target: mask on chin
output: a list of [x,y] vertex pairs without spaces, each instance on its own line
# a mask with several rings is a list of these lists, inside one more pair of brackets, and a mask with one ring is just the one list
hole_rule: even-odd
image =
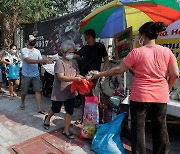
[[32,40],[34,41],[29,42],[29,45],[34,47],[36,44],[36,40]]
[[68,54],[64,57],[68,60],[72,60],[74,56],[73,54]]
[[144,46],[144,40],[143,35],[142,35],[139,40],[139,44],[140,46]]

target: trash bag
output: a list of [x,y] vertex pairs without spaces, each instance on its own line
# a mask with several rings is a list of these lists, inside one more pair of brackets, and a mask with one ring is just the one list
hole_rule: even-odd
[[125,154],[125,150],[121,141],[120,136],[121,128],[121,124],[126,115],[127,115],[125,111],[124,113],[119,114],[114,120],[108,123],[104,124],[99,124],[98,127],[96,134],[94,136],[92,143],[92,150],[98,154]]
[[84,95],[86,95],[90,93],[91,91],[91,87],[92,89],[93,83],[92,82],[86,79],[83,79],[79,82],[73,81],[73,83],[71,85],[71,90],[70,88],[71,92],[72,93],[77,90],[79,93],[79,94]]
[[84,111],[83,116],[83,123],[82,128],[79,134],[79,138],[87,138],[92,139],[94,136],[96,132],[97,128],[98,127],[96,127],[99,122],[99,118],[98,103],[98,97],[96,96],[86,96],[85,99]]
[[20,70],[20,65],[18,64],[16,65],[11,65],[9,68],[9,72],[8,76],[10,80],[19,79],[20,78],[19,74]]

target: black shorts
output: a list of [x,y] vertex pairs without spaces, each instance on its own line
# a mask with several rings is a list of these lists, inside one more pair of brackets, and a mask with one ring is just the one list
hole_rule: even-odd
[[75,105],[75,98],[71,98],[73,99],[69,99],[66,101],[52,101],[52,107],[51,108],[54,113],[59,113],[62,105],[64,102],[65,110],[68,114],[73,115],[73,113]]

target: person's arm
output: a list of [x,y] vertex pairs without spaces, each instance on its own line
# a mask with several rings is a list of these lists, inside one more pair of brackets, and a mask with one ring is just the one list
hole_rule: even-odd
[[39,64],[37,63],[46,64],[47,63],[47,59],[42,59],[34,60],[36,59],[31,59],[27,57],[28,58],[23,59],[27,62],[25,63],[32,64]]
[[8,65],[11,65],[10,61],[8,61],[7,62],[6,57],[2,57],[1,62]]
[[108,56],[106,56],[102,59],[104,59],[104,63],[102,71],[106,71],[109,63],[109,59]]
[[169,77],[168,82],[169,88],[170,90],[173,86],[175,82],[179,77],[179,71],[177,62],[175,62],[171,64],[170,65],[168,68],[169,73]]
[[57,73],[56,75],[59,81],[70,82],[75,81],[80,82],[81,81],[81,77],[75,76],[77,77],[68,77],[63,74],[65,73]]
[[109,70],[101,72],[92,72],[94,71],[90,72],[94,75],[93,76],[91,79],[97,79],[97,78],[105,76],[105,77],[109,76],[113,76],[118,74],[122,74],[123,73],[129,69],[124,63],[125,62],[121,62],[119,65]]

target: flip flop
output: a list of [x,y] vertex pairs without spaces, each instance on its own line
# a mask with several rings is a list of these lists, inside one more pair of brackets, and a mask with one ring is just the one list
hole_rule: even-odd
[[46,113],[43,109],[42,111],[38,111],[38,113],[45,115]]
[[20,110],[25,110],[25,106],[20,106]]
[[44,123],[43,124],[44,129],[48,130],[50,126],[49,124],[45,124],[46,118],[47,120],[48,115],[46,115],[44,119]]
[[64,133],[64,131],[62,131],[62,134],[69,139],[74,139],[74,135],[70,133],[68,134]]

